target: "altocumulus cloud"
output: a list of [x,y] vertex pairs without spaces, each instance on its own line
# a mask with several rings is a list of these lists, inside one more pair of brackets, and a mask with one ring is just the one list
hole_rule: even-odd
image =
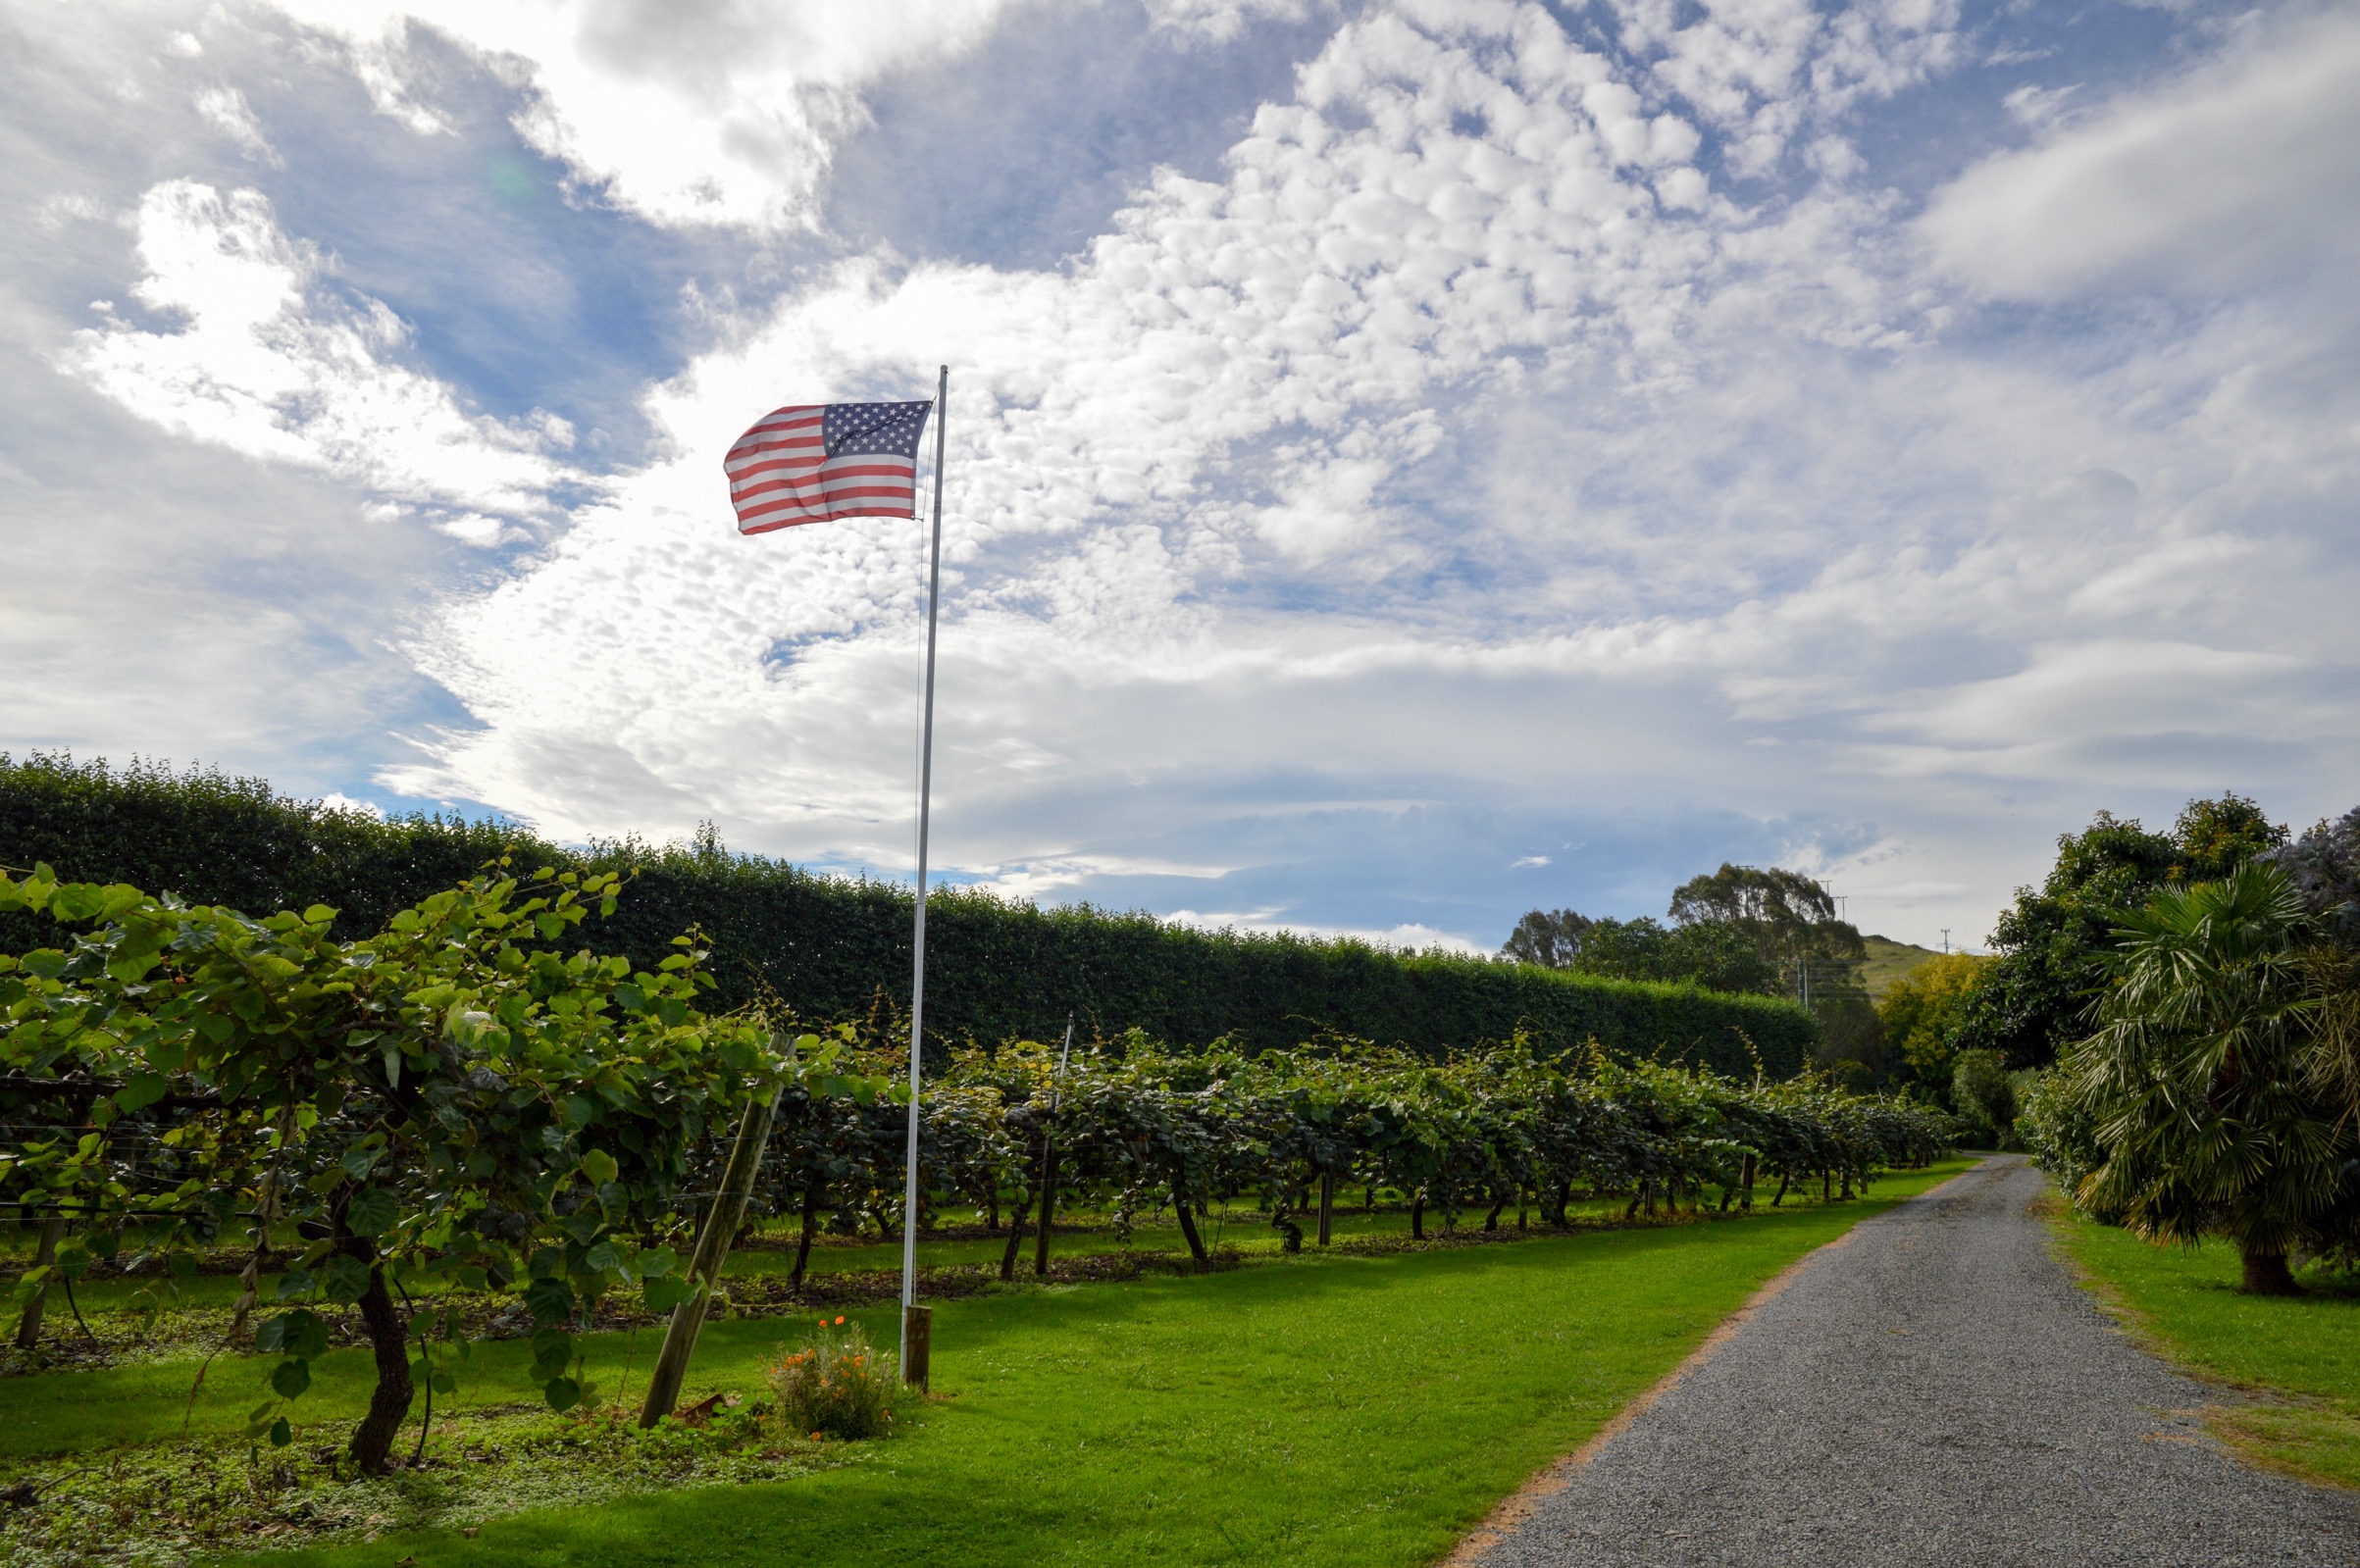
[[[2070,95],[1978,64],[2017,47],[1948,4],[1551,8],[1487,1],[1148,7],[1143,46],[1216,53],[1264,23],[1328,19],[1328,39],[1200,177],[1148,168],[1098,237],[1056,269],[1021,270],[847,245],[828,233],[829,170],[880,81],[951,70],[997,28],[1053,25],[1056,5],[936,2],[885,26],[881,8],[790,7],[771,27],[721,11],[671,26],[656,8],[283,6],[382,115],[428,140],[467,133],[447,102],[454,57],[501,86],[513,131],[615,222],[740,234],[748,265],[689,294],[700,346],[643,391],[656,456],[622,470],[590,464],[553,414],[489,415],[419,362],[417,330],[381,302],[333,287],[333,264],[240,182],[164,178],[137,201],[134,297],[158,319],[85,328],[54,362],[159,428],[330,479],[507,552],[386,632],[465,714],[382,756],[381,788],[497,805],[570,836],[720,822],[734,842],[837,864],[905,865],[918,540],[908,526],[868,520],[745,542],[728,531],[718,455],[747,420],[782,399],[912,396],[939,359],[953,364],[941,834],[960,872],[1024,893],[1490,944],[1532,902],[1644,911],[1669,881],[1728,853],[1828,872],[1870,927],[1975,932],[2054,833],[2100,805],[2155,812],[2188,791],[2237,784],[2288,816],[2330,810],[2350,771],[2351,630],[2355,309],[2330,276],[2352,255],[2351,104],[2360,100],[2360,25],[2324,10],[2192,28],[2194,64]],[[1914,104],[1947,92],[1989,103],[1990,143],[1912,184],[1879,170]],[[2046,90],[2029,129],[2002,107]]]

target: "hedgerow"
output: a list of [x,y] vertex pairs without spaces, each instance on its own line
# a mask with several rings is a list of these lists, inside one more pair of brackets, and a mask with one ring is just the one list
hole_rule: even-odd
[[[622,912],[593,929],[598,945],[650,969],[684,930],[698,930],[723,1008],[773,997],[812,1024],[889,1018],[907,1001],[911,902],[907,887],[723,852],[714,841],[658,847],[633,841],[567,850],[509,824],[419,815],[388,820],[278,796],[266,782],[221,774],[0,754],[0,862],[23,869],[44,862],[68,879],[176,891],[189,900],[250,911],[333,906],[334,936],[350,941],[377,934],[393,914],[504,855],[518,869],[618,875],[632,887]],[[1594,1040],[1613,1053],[1692,1062],[1734,1075],[1791,1076],[1806,1064],[1818,1037],[1809,1012],[1784,1000],[1593,977],[1458,955],[1401,952],[1359,940],[1200,929],[1084,906],[1045,909],[976,889],[948,888],[929,901],[929,1047],[1051,1036],[1074,1013],[1086,1034],[1111,1037],[1132,1030],[1175,1045],[1287,1046],[1328,1033],[1399,1045],[1429,1057],[1523,1035],[1544,1049],[1570,1049]],[[21,916],[0,917],[0,948],[20,950],[46,938]]]

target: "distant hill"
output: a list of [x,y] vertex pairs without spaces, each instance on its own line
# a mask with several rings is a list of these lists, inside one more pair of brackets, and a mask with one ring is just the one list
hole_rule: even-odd
[[1897,941],[1880,936],[1871,935],[1863,937],[1868,955],[1864,970],[1864,980],[1872,1000],[1880,1001],[1893,983],[1919,964],[1929,958],[1941,956],[1939,950]]

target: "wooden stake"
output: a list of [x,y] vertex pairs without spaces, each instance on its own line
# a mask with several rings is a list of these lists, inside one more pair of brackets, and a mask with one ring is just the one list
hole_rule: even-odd
[[[16,1347],[30,1350],[39,1340],[49,1284],[45,1280],[31,1294],[23,1311],[15,1338]],[[52,1264],[67,1224],[64,1212],[53,1212],[44,1219],[32,1267],[44,1267]]]
[[731,1243],[741,1226],[769,1134],[777,1093],[775,1088],[768,1097],[750,1101],[744,1115],[722,1185],[697,1239],[691,1266],[692,1293],[674,1308],[638,1424],[650,1429],[673,1411],[704,1318],[720,1280]]
[[1052,1231],[1056,1194],[1056,1162],[1053,1142],[1047,1142],[1045,1146],[1040,1206],[1036,1243],[1035,1268],[1037,1277],[1046,1277],[1050,1266]]

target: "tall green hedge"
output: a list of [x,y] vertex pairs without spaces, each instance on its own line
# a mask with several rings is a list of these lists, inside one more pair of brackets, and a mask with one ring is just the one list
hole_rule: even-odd
[[[785,864],[700,846],[597,845],[585,852],[551,845],[511,825],[418,816],[388,821],[276,795],[265,781],[36,755],[19,762],[0,752],[0,863],[24,869],[41,860],[74,880],[119,882],[252,911],[324,903],[340,909],[339,936],[369,936],[393,912],[506,852],[521,866],[591,865],[635,874],[622,909],[591,939],[649,965],[692,924],[709,936],[727,1001],[773,992],[808,1020],[838,1020],[907,1008],[911,895],[898,885],[807,873]],[[1727,1073],[1792,1075],[1817,1039],[1810,1015],[1789,1002],[1677,986],[1611,981],[1476,958],[1396,952],[1355,940],[1211,931],[1080,906],[1045,909],[972,890],[949,890],[930,899],[929,1037],[1051,1037],[1072,1009],[1085,1032],[1140,1028],[1155,1038],[1196,1045],[1225,1034],[1255,1045],[1288,1045],[1331,1030],[1437,1054],[1526,1029],[1547,1045],[1578,1045],[1592,1037],[1617,1053],[1702,1061]],[[17,951],[55,939],[18,917],[0,917],[0,944]]]

